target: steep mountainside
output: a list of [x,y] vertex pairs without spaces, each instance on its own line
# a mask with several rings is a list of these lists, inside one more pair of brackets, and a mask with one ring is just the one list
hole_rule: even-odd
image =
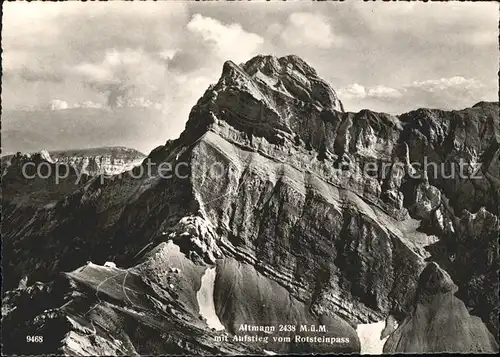
[[[498,330],[498,251],[497,247],[500,181],[499,167],[500,141],[498,103],[479,103],[472,108],[449,112],[421,109],[397,117],[368,111],[347,114],[332,88],[298,57],[257,56],[241,66],[226,61],[219,81],[208,88],[193,108],[181,137],[153,150],[133,175],[91,178],[51,206],[20,205],[4,195],[4,283],[7,289],[21,288],[8,292],[8,308],[2,316],[9,329],[9,348],[34,348],[18,341],[30,331],[40,333],[49,326],[56,326],[61,338],[45,344],[46,352],[117,354],[218,353],[285,352],[356,352],[360,349],[355,330],[357,324],[381,321],[390,315],[400,322],[412,315],[419,277],[428,259],[438,261],[458,285],[457,295],[496,337]],[[240,324],[276,325],[289,324],[327,325],[350,342],[266,344],[232,340]],[[212,330],[197,298],[205,271],[216,266],[213,308],[225,331]],[[89,260],[101,264],[113,260],[120,269],[85,263]],[[466,174],[449,175],[449,170],[460,166]],[[168,166],[176,174],[163,176],[161,166]],[[150,175],[139,175],[147,165],[153,168]],[[436,163],[437,170],[425,164]],[[34,307],[26,301],[38,301]]]

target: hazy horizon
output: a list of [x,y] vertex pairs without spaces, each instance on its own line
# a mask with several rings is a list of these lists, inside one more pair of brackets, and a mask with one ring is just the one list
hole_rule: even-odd
[[[398,114],[419,108],[462,109],[483,101],[498,101],[498,3],[421,3],[309,2],[238,3],[237,8],[229,3],[167,2],[118,2],[96,3],[67,2],[43,3],[3,3],[3,15],[2,146],[4,150],[24,151],[23,147],[67,149],[66,145],[107,146],[129,146],[147,154],[153,148],[179,136],[184,128],[190,110],[208,86],[218,80],[224,61],[244,62],[258,54],[286,55],[294,54],[304,59],[334,88],[347,111],[356,112],[363,109]],[[63,115],[68,108],[80,108],[74,118]],[[93,117],[96,109],[102,110],[102,118]]]

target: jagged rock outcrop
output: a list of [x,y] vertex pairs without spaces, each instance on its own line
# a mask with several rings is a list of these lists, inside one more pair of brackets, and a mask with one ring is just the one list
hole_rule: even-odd
[[440,232],[441,240],[427,247],[436,261],[449,273],[459,288],[456,296],[464,302],[474,315],[480,316],[494,335],[498,330],[499,305],[498,300],[499,282],[498,275],[500,267],[499,258],[498,239],[500,235],[500,222],[497,216],[483,208],[473,214],[466,210],[460,216],[456,216],[448,202],[444,201],[442,206],[434,212],[434,216],[430,220],[428,230]]
[[[23,209],[8,202],[4,207],[4,285],[13,290],[21,280],[50,282],[61,272],[75,271],[66,277],[91,285],[91,292],[80,299],[81,304],[88,305],[98,285],[111,276],[91,267],[92,279],[74,270],[91,260],[97,262],[115,261],[118,266],[131,268],[145,285],[129,287],[164,302],[160,304],[135,300],[110,291],[113,307],[101,304],[94,317],[114,322],[98,331],[102,340],[82,343],[87,351],[100,353],[116,347],[114,338],[124,346],[120,353],[152,354],[209,352],[216,354],[232,351],[250,353],[252,347],[199,346],[205,338],[213,338],[209,326],[200,324],[195,345],[181,344],[181,335],[194,332],[183,328],[183,315],[168,315],[174,322],[165,322],[163,313],[153,316],[153,312],[182,300],[186,314],[197,320],[196,295],[204,269],[221,259],[241,263],[268,285],[280,288],[263,289],[264,299],[274,302],[273,291],[279,289],[303,310],[308,322],[327,315],[355,324],[382,321],[390,314],[400,322],[412,313],[418,278],[428,259],[442,260],[442,250],[433,248],[452,241],[460,252],[453,264],[457,275],[470,268],[470,259],[483,259],[486,251],[489,258],[460,282],[450,273],[467,299],[494,334],[498,327],[491,319],[498,306],[498,296],[480,287],[491,280],[498,268],[498,253],[494,254],[498,224],[481,230],[464,229],[472,224],[460,219],[485,207],[479,216],[493,221],[498,218],[498,103],[484,103],[459,111],[419,110],[398,116],[364,110],[358,113],[345,112],[333,89],[317,76],[316,72],[294,55],[285,57],[259,56],[242,65],[226,62],[219,82],[210,87],[193,108],[181,137],[153,150],[140,167],[133,168],[134,175],[120,175],[103,180],[101,176],[91,177],[75,190],[65,193],[54,205]],[[483,163],[477,183],[470,178],[432,176],[422,163],[426,159],[438,164]],[[122,329],[115,310],[126,310],[136,303],[151,314],[130,324],[139,332],[110,333]],[[175,283],[165,273],[172,259],[183,260],[181,269],[192,272]],[[187,258],[174,258],[164,244],[168,238]],[[149,318],[156,322],[148,344],[141,337],[150,332]],[[54,345],[52,351],[68,348],[69,352],[81,347]],[[139,174],[150,162],[152,167],[151,176]],[[86,314],[78,323],[93,329]],[[172,336],[157,332],[169,324]],[[162,175],[161,166],[171,168],[171,176]],[[245,294],[233,298],[235,304],[242,304]],[[183,294],[170,290],[181,283]],[[16,325],[20,336],[25,327]],[[450,232],[462,232],[455,239]],[[65,307],[61,316],[71,314]],[[476,195],[468,194],[473,185]],[[159,342],[166,337],[171,344]],[[484,244],[471,244],[471,239]]]
[[128,171],[134,167],[139,165],[145,157],[145,155],[134,149],[122,147],[104,147],[88,149],[68,150],[51,151],[42,150],[38,153],[27,153],[29,154],[18,153],[14,155],[8,155],[2,156],[2,176],[10,165],[18,166],[22,162],[26,163],[30,161],[37,162],[41,160],[54,164],[55,163],[72,167],[78,172],[90,176],[94,176],[102,174],[107,175],[113,175]]
[[[39,153],[27,154],[19,153],[9,157],[2,157],[2,205],[12,205],[15,209],[20,210],[39,207],[53,204],[75,191],[78,187],[87,182],[90,176],[84,172],[78,171],[77,168],[70,165],[59,165],[50,155],[47,151],[43,150]],[[18,212],[17,216],[23,216]]]
[[480,318],[470,315],[464,303],[453,295],[458,289],[448,274],[435,263],[429,263],[420,276],[413,309],[397,329],[390,336],[384,346],[384,352],[389,353],[471,353],[492,353],[498,351],[498,345],[493,336],[488,330]]

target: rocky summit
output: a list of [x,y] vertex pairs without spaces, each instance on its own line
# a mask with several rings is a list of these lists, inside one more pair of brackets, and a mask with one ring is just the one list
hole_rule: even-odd
[[[56,182],[46,182],[56,194],[48,201],[17,200],[16,190],[33,185],[13,170],[3,177],[3,260],[4,294],[2,312],[4,350],[6,354],[59,353],[81,355],[255,354],[369,352],[368,344],[389,352],[498,352],[498,251],[500,183],[500,125],[498,103],[481,102],[463,110],[418,109],[398,116],[364,110],[358,113],[346,112],[334,89],[299,57],[258,56],[241,65],[225,62],[219,81],[209,87],[193,107],[181,137],[155,149],[136,167],[124,173],[90,175],[79,185],[58,190]],[[43,336],[42,343],[28,343],[25,336]],[[164,175],[165,165],[176,174]]]

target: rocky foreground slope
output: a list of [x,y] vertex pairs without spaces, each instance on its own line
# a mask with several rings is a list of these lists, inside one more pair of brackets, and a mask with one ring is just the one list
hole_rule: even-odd
[[[93,177],[51,205],[18,204],[8,197],[9,178],[4,180],[2,237],[7,308],[2,313],[4,331],[8,331],[4,351],[82,354],[228,354],[282,352],[360,352],[355,326],[394,317],[399,324],[414,317],[414,297],[418,294],[419,276],[429,259],[437,262],[459,286],[455,296],[468,307],[485,342],[498,334],[498,252],[500,175],[499,170],[500,139],[498,103],[483,103],[458,111],[420,109],[398,116],[366,111],[347,113],[332,88],[298,57],[257,56],[243,65],[226,62],[219,82],[209,87],[193,108],[181,137],[153,150],[141,165],[123,176]],[[259,326],[328,326],[325,331],[304,330],[296,342],[294,331],[285,331],[292,340],[273,341],[273,337],[285,337],[269,330],[251,342],[238,330],[244,323]],[[204,274],[215,267],[213,292],[198,298]],[[40,346],[25,342],[26,334],[48,336]],[[398,343],[397,352],[413,352],[412,344]],[[320,338],[320,342],[305,338],[307,334]]]
[[389,338],[384,347],[384,352],[393,353],[403,352],[418,353],[438,353],[444,351],[459,353],[491,353],[498,350],[498,346],[493,336],[488,330],[480,318],[470,315],[464,303],[454,296],[457,287],[446,272],[433,262],[428,265],[421,274],[419,281],[419,287],[416,295],[413,309],[396,330]]

